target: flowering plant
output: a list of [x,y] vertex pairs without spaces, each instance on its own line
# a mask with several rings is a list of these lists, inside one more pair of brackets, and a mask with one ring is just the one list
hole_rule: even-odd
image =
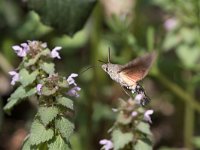
[[135,94],[137,95],[133,98],[129,98],[127,102],[126,100],[120,99],[120,103],[118,108],[116,110],[114,107],[113,111],[117,113],[117,117],[115,122],[113,126],[108,132],[111,133],[111,140],[104,139],[99,142],[102,146],[103,145],[102,149],[105,150],[115,149],[116,150],[151,150],[152,148],[152,134],[150,130],[150,127],[148,123],[152,123],[152,121],[150,115],[154,114],[153,113],[153,110],[146,110],[140,106],[142,101],[144,97],[144,95],[140,94]]
[[38,111],[33,121],[31,128],[30,133],[26,138],[23,145],[22,149],[26,150],[34,148],[35,149],[41,148],[56,149],[70,149],[70,144],[69,140],[74,131],[73,114],[74,109],[73,106],[73,101],[68,97],[77,97],[79,96],[77,92],[81,90],[80,89],[75,82],[74,78],[78,76],[78,74],[72,73],[68,78],[60,76],[58,73],[55,73],[55,66],[53,62],[52,63],[53,58],[61,59],[59,52],[61,49],[61,47],[56,47],[52,50],[47,48],[47,44],[37,41],[28,41],[27,43],[23,43],[19,46],[13,46],[14,50],[19,57],[22,57],[22,61],[18,68],[14,71],[10,71],[9,73],[12,77],[11,85],[18,84],[18,88],[13,92],[8,100],[8,102],[4,108],[5,112],[10,112],[15,105],[19,103],[24,99],[31,96],[35,96],[37,98],[38,106]]

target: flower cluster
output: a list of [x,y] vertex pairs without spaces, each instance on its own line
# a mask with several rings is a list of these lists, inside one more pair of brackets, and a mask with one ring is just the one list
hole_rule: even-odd
[[[35,55],[41,52],[42,50],[47,48],[47,45],[48,44],[37,41],[27,41],[27,43],[23,43],[19,45],[16,45],[12,47],[16,54],[20,57],[24,58],[28,56],[29,55],[33,54]],[[78,87],[74,79],[74,78],[78,77],[78,74],[72,73],[67,79],[68,84],[74,87],[67,91],[67,95],[77,97],[79,97],[78,91],[82,90],[80,89],[82,88]],[[62,48],[63,47],[58,46],[51,50],[51,51],[49,54],[50,57],[52,58],[56,58],[61,59],[59,52]],[[14,71],[10,71],[9,73],[12,77],[11,85],[15,85],[16,83],[16,82],[20,80],[20,76],[18,72]],[[37,92],[40,96],[42,94],[41,92],[43,85],[40,83],[38,83],[36,87],[37,91]],[[49,78],[53,77],[51,76],[53,75],[49,75]]]
[[[38,53],[43,49],[47,48],[47,43],[43,43],[38,41],[27,41],[27,43],[23,43],[19,45],[16,45],[12,47],[16,54],[20,57],[25,57],[30,54],[30,55],[32,54],[36,54]],[[63,48],[59,46],[57,47],[56,47],[53,49],[52,50],[50,54],[50,57],[55,58],[61,59],[61,58],[58,51],[59,51]]]
[[[112,138],[111,140],[105,139],[100,140],[99,144],[103,145],[102,146],[102,149],[107,150],[115,149],[116,147],[114,146],[120,147],[124,149],[134,149],[134,146],[141,142],[137,142],[144,139],[144,137],[145,137],[147,141],[151,142],[151,137],[150,133],[149,124],[147,123],[152,123],[151,116],[153,114],[153,110],[149,109],[145,110],[145,109],[141,107],[141,101],[143,101],[145,97],[144,96],[146,95],[142,94],[136,94],[135,99],[129,98],[127,101],[123,100],[120,101],[120,106],[117,108],[113,108],[112,110],[117,113],[117,118],[112,128],[111,133]],[[125,141],[123,141],[123,136],[125,140],[128,136],[130,138],[129,139]],[[122,141],[124,142],[119,142],[119,138]],[[147,129],[142,129],[145,128]],[[115,137],[118,136],[120,137]]]

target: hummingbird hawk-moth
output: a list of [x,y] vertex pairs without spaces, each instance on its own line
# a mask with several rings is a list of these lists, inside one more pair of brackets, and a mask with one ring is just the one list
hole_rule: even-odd
[[140,102],[141,105],[146,105],[150,100],[146,95],[144,90],[140,84],[138,82],[142,80],[148,73],[151,66],[156,57],[156,56],[155,52],[149,53],[141,57],[136,58],[124,65],[114,64],[113,65],[110,61],[110,52],[109,50],[108,59],[108,63],[103,64],[102,67],[104,71],[108,73],[111,78],[112,79],[121,85],[122,87],[132,91],[133,93],[142,94],[143,96],[142,100]]

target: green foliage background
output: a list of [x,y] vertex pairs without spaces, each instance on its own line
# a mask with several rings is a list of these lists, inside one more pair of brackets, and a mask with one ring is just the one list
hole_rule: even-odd
[[[120,86],[113,82],[100,67],[95,67],[83,73],[80,73],[90,66],[100,66],[99,60],[107,60],[108,47],[111,47],[111,56],[112,62],[123,64],[144,53],[154,50],[158,52],[158,57],[148,76],[143,82],[144,87],[152,101],[150,105],[155,111],[153,118],[152,130],[154,134],[155,144],[155,149],[172,149],[178,147],[186,147],[190,149],[199,148],[200,142],[199,133],[200,117],[199,119],[200,107],[199,97],[200,93],[200,3],[198,0],[154,0],[150,1],[146,0],[134,0],[126,1],[123,3],[133,2],[129,14],[123,21],[123,14],[118,14],[114,16],[108,15],[112,8],[118,8],[114,5],[110,5],[106,10],[105,1],[84,0],[82,1],[60,0],[46,1],[14,1],[0,0],[0,94],[1,98],[0,105],[0,149],[7,149],[11,144],[19,129],[24,132],[28,131],[37,107],[33,100],[24,102],[18,106],[12,111],[12,115],[8,116],[2,112],[2,108],[13,89],[9,85],[9,77],[7,72],[18,66],[20,59],[14,53],[11,47],[27,40],[40,40],[48,43],[48,47],[62,46],[61,56],[62,60],[56,62],[56,69],[62,74],[68,76],[71,72],[75,72],[79,73],[78,85],[82,88],[80,98],[74,99],[76,114],[76,132],[72,138],[72,146],[74,150],[88,150],[99,149],[99,140],[108,136],[107,131],[111,126],[115,118],[111,108],[117,106],[119,97],[128,98]],[[165,22],[168,18],[174,18],[177,22],[176,27],[167,31],[164,26]],[[57,143],[53,146],[58,147],[60,140],[58,136]],[[40,15],[33,11],[34,8]]]

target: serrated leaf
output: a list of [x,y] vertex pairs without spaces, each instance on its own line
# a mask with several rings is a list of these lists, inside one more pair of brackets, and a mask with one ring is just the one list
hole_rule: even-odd
[[113,131],[112,134],[112,139],[114,147],[114,150],[118,150],[123,148],[129,143],[133,141],[133,134],[131,133],[123,133],[119,130],[117,129]]
[[26,92],[26,97],[32,96],[33,95],[37,93],[37,90],[35,86],[34,88],[33,88]]
[[53,74],[55,70],[55,65],[53,63],[49,63],[45,62],[41,64],[41,66],[42,70],[43,70],[48,74]]
[[36,78],[39,73],[38,70],[36,70],[33,72],[29,74],[29,72],[25,69],[21,69],[23,70],[20,70],[19,74],[20,78],[20,81],[21,83],[24,87],[32,83],[33,83],[33,82]]
[[46,126],[57,116],[59,112],[57,107],[51,106],[53,107],[40,107],[38,111],[38,114],[43,124]]
[[61,118],[56,120],[55,127],[60,133],[63,138],[65,138],[66,141],[69,141],[71,135],[73,134],[74,130],[74,124],[66,118],[62,117]]
[[70,150],[69,146],[59,134],[57,137],[56,135],[56,139],[50,143],[48,145],[49,150]]
[[71,99],[64,97],[60,97],[58,98],[57,99],[57,103],[63,106],[72,110],[73,110],[73,101]]
[[118,122],[125,125],[131,123],[132,119],[132,116],[130,115],[128,116],[123,113],[123,111],[120,111],[119,116],[118,114],[117,120]]
[[8,98],[8,101],[11,101],[13,99],[17,99],[26,97],[26,92],[24,88],[25,87],[20,86],[14,91],[15,92],[11,94],[10,98]]
[[42,51],[35,56],[33,57],[35,58],[29,59],[28,60],[24,62],[24,66],[27,67],[28,67],[35,64],[41,56],[46,56],[50,54],[50,51],[47,49],[46,49]]
[[4,111],[5,111],[9,112],[16,104],[20,103],[23,99],[32,95],[36,93],[36,88],[33,88],[26,92],[26,90],[21,86],[17,88],[17,89],[11,96],[8,100],[8,102],[4,107]]
[[55,88],[50,88],[43,86],[41,92],[42,95],[49,96],[55,94],[55,92],[58,90]]
[[27,136],[24,141],[22,146],[22,150],[31,150],[31,144],[29,138],[29,136]]
[[138,140],[135,146],[135,150],[152,150],[153,149],[152,146],[145,142],[141,140]]
[[149,124],[144,122],[141,122],[136,126],[137,130],[138,130],[143,133],[148,135],[152,135],[152,133],[151,133]]
[[30,141],[31,145],[40,145],[38,144],[46,142],[52,139],[54,135],[54,131],[51,129],[46,129],[44,125],[43,124],[38,121],[40,120],[34,120],[34,123],[33,121],[30,133]]
[[42,0],[44,1],[38,0],[31,0],[27,2],[29,2],[29,6],[39,14],[43,23],[47,25],[49,25],[53,27],[62,33],[65,33],[69,35],[72,35],[83,27],[93,8],[96,1],[96,0],[47,0]]
[[28,96],[33,95],[35,91],[32,89],[30,91],[26,92],[26,90],[21,86],[19,87],[15,90],[13,94],[12,93],[9,99],[8,97],[8,102],[4,107],[4,111],[9,112],[15,105],[19,103],[25,98]]

